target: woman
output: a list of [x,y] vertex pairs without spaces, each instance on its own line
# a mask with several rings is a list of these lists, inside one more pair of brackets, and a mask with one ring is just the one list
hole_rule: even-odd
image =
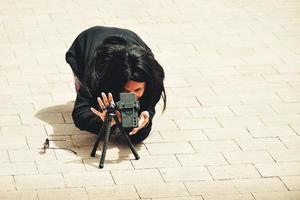
[[[152,126],[152,120],[155,114],[155,106],[162,96],[164,102],[163,111],[166,109],[166,97],[164,85],[164,71],[160,64],[156,61],[151,50],[142,40],[137,34],[127,29],[112,27],[96,26],[86,30],[79,34],[66,54],[66,62],[71,66],[75,79],[75,85],[77,96],[72,114],[73,122],[79,129],[88,131],[97,134],[103,123],[104,117],[106,113],[105,108],[113,101],[119,101],[119,93],[124,92],[133,92],[140,102],[139,119],[139,127],[132,129],[125,129],[130,138],[133,143],[139,143],[148,137]],[[112,125],[116,124],[113,120]],[[119,117],[121,113],[117,113]]]

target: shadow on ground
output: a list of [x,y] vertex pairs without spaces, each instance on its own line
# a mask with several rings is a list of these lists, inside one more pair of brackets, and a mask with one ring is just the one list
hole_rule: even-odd
[[[71,115],[75,101],[71,101],[64,104],[48,107],[38,111],[35,115],[36,118],[44,122],[48,137],[49,141],[49,148],[52,148],[56,155],[57,159],[75,159],[78,163],[78,158],[83,160],[84,163],[91,166],[98,167],[99,160],[101,155],[101,150],[103,146],[103,139],[100,143],[95,157],[91,157],[90,154],[94,145],[97,135],[87,131],[83,131],[76,127],[73,122]],[[108,145],[106,157],[105,164],[119,163],[125,160],[134,159],[132,152],[123,139],[119,137],[115,137],[112,135]],[[141,150],[142,144],[136,144],[135,147],[137,151]],[[56,117],[61,115],[64,121],[60,121],[56,119]],[[41,155],[45,151],[41,150]],[[75,154],[71,151],[74,151],[78,154]],[[49,149],[45,152],[50,151],[52,150]]]

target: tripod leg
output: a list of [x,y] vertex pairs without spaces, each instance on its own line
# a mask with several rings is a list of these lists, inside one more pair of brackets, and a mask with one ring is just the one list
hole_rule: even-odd
[[92,156],[90,157],[95,157],[95,154],[99,145],[101,138],[102,133],[103,135],[104,126],[105,125],[103,125],[100,130],[98,134],[97,138],[92,151],[90,155]]
[[99,168],[103,168],[104,167],[104,163],[107,149],[108,145],[108,141],[110,136],[111,126],[112,117],[114,117],[110,114],[109,113],[108,118],[105,125],[105,138],[102,151],[99,167]]
[[106,122],[106,118],[105,118],[104,123],[103,123],[101,128],[98,133],[97,138],[92,151],[90,155],[92,156],[90,157],[95,157],[95,154],[100,142],[101,138],[102,135],[104,130],[105,130],[104,128],[106,123],[105,122]]
[[124,129],[120,123],[120,122],[117,116],[114,116],[114,118],[118,125],[122,134],[125,138],[127,143],[135,157],[136,161],[137,160],[140,158],[135,148],[130,139],[128,135],[126,134]]
[[131,150],[134,155],[135,159],[138,160],[140,158],[137,152],[130,139],[128,135],[124,132],[123,133],[124,137],[125,137],[128,144]]

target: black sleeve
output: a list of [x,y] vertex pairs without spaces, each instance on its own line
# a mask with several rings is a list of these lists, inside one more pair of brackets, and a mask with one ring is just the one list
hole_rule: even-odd
[[129,136],[132,142],[135,143],[139,143],[146,139],[149,135],[152,128],[152,120],[155,114],[155,109],[154,107],[149,109],[148,110],[150,116],[149,121],[149,122],[145,127],[139,130],[136,134]]
[[101,119],[90,110],[90,107],[95,107],[93,108],[98,109],[93,102],[93,100],[88,94],[87,90],[81,85],[78,93],[76,99],[73,111],[72,112],[72,116],[75,126],[79,128],[81,130],[85,130],[91,132],[97,135],[103,123]]
[[65,59],[68,64],[69,64],[73,72],[79,79],[80,80],[82,80],[84,72],[85,61],[84,60],[84,45],[83,43],[84,39],[82,34],[83,33],[79,34],[73,42],[71,46],[68,50],[65,55]]

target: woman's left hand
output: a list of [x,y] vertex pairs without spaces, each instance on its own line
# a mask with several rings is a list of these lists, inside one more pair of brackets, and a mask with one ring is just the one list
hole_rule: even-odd
[[133,135],[135,134],[141,129],[146,126],[149,122],[149,113],[148,111],[145,111],[141,112],[141,113],[139,117],[139,122],[138,127],[132,129],[132,130],[129,134],[129,135]]

